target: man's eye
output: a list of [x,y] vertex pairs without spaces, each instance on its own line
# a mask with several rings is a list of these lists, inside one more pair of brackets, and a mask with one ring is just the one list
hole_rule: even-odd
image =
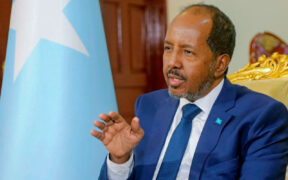
[[172,48],[169,46],[164,46],[164,50],[167,51],[171,50]]
[[193,51],[189,50],[184,50],[184,53],[189,55],[193,55],[194,54]]

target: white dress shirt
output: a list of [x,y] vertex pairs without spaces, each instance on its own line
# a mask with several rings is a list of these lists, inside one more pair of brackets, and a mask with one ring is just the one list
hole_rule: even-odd
[[[205,96],[193,102],[196,105],[202,110],[192,121],[192,128],[191,133],[188,144],[181,163],[179,169],[176,180],[188,180],[189,178],[190,169],[195,151],[201,134],[206,121],[213,105],[221,90],[223,86],[224,80],[222,80],[216,87]],[[129,160],[123,164],[118,164],[114,163],[107,157],[107,172],[109,180],[126,180],[131,172],[133,167],[133,153]],[[182,117],[182,107],[187,104],[191,102],[184,98],[180,98],[180,102],[176,112],[171,126],[169,131],[164,145],[161,152],[155,171],[153,176],[153,180],[157,180],[156,179],[166,151],[170,140],[173,133],[180,121]]]

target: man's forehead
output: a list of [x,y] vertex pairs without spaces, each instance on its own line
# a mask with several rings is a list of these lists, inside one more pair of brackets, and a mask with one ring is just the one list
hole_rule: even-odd
[[208,28],[210,30],[212,26],[213,22],[210,15],[206,13],[207,14],[198,14],[190,13],[185,11],[177,16],[172,22],[168,28],[168,31],[173,29],[173,30],[186,28],[188,32],[190,28],[206,28],[204,29]]
[[[185,38],[189,37],[189,39],[197,37],[199,37],[200,33],[200,32],[192,28],[183,28],[176,25],[176,26],[173,27],[168,29],[166,39],[167,41],[167,36],[170,37],[172,36],[170,35],[174,35],[172,37],[179,39],[187,39]],[[194,36],[191,36],[192,35]]]

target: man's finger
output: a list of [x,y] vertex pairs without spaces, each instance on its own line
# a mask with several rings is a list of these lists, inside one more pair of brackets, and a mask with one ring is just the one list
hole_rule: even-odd
[[109,115],[112,120],[113,118],[113,121],[118,123],[126,120],[119,114],[113,111],[111,112],[109,112],[108,116]]
[[106,137],[105,136],[104,134],[100,132],[95,130],[92,130],[90,131],[91,135],[95,137],[101,141],[104,141],[102,140]]
[[94,120],[94,126],[95,126],[103,131],[105,129],[106,125],[102,122],[96,120],[95,122]]
[[109,125],[113,124],[114,122],[113,117],[112,119],[109,115],[105,114],[101,114],[100,113],[99,118],[104,121]]
[[139,134],[141,130],[142,130],[139,124],[139,118],[138,117],[134,117],[131,122],[131,127],[132,131],[138,134],[138,132]]

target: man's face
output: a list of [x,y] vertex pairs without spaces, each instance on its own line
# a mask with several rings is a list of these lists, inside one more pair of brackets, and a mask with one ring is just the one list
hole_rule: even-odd
[[212,20],[210,15],[205,15],[189,13],[183,13],[173,20],[168,30],[165,38],[163,60],[163,71],[170,95],[178,98],[183,97],[191,101],[194,101],[206,95],[214,86],[214,66],[213,55],[206,41],[212,27]]

